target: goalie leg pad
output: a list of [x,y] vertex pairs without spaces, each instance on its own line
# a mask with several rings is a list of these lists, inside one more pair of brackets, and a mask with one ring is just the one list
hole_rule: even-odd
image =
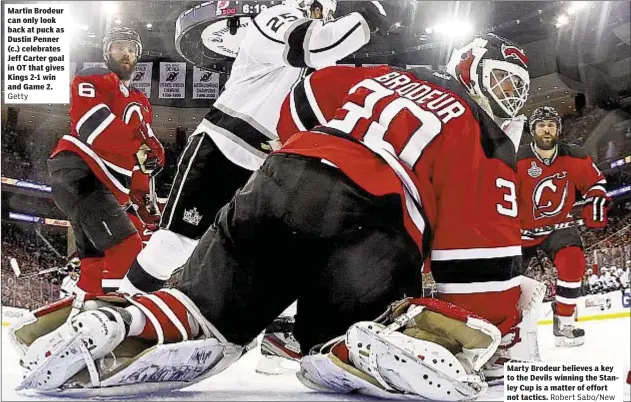
[[338,392],[356,392],[387,398],[398,398],[411,395],[436,400],[463,400],[476,398],[486,391],[486,385],[477,372],[491,356],[500,343],[500,333],[497,327],[465,310],[440,300],[410,299],[392,307],[387,326],[376,322],[361,322],[353,325],[347,332],[344,342],[337,343],[328,354],[311,355],[303,358],[302,367],[299,377],[306,386],[317,390],[328,389]]
[[519,362],[536,362],[541,361],[538,344],[538,321],[540,308],[547,289],[544,284],[528,277],[521,276],[520,281],[521,294],[517,305],[522,317],[521,321],[506,334],[502,339],[500,345],[493,356],[484,367],[483,371],[486,378],[491,381],[500,380],[504,377],[504,365],[512,361]]
[[81,294],[76,294],[42,307],[26,314],[18,321],[11,325],[9,329],[9,338],[14,348],[20,357],[24,356],[29,346],[37,339],[55,330],[77,313],[86,310],[94,310],[109,303],[121,305],[126,305],[127,303],[123,298],[115,296],[98,296],[81,292]]
[[[182,293],[174,289],[164,289],[161,300],[156,303],[153,309],[164,308],[163,312],[169,320],[178,321],[183,341],[175,343],[163,344],[165,332],[156,315],[148,308],[128,296],[122,301],[136,307],[142,306],[142,311],[147,314],[148,321],[152,321],[160,334],[157,344],[135,337],[125,338],[113,351],[109,348],[98,348],[99,353],[93,353],[94,360],[90,358],[90,353],[81,349],[87,339],[81,334],[70,336],[72,329],[67,329],[69,324],[65,324],[55,330],[59,335],[61,341],[54,342],[55,350],[49,355],[44,351],[46,370],[38,370],[38,378],[30,377],[20,388],[49,392],[56,388],[53,393],[76,396],[113,396],[130,395],[186,387],[222,371],[240,358],[247,348],[227,342],[225,338],[211,323],[206,320],[192,301]],[[188,331],[177,317],[177,312],[166,313],[166,304],[176,300],[196,324],[198,338],[190,340]],[[56,380],[54,384],[47,378],[47,386],[41,386],[41,376],[50,376],[49,367],[56,367],[60,365],[60,360],[68,361],[66,352],[74,348],[71,371],[64,372],[65,381]],[[100,307],[99,310],[84,312],[71,319],[73,323],[86,316],[103,312],[114,307]],[[45,342],[46,335],[39,335],[36,342]],[[87,333],[93,336],[99,329],[93,329]],[[37,345],[33,344],[28,350],[35,352]],[[127,310],[120,308],[121,314],[129,314]],[[66,311],[72,307],[66,306]]]
[[382,388],[376,381],[359,370],[341,360],[335,354],[331,353],[329,355],[319,354],[306,356],[301,361],[301,368],[297,375],[297,377],[303,385],[318,392],[331,393],[357,393],[374,397],[392,400],[411,400],[418,399],[418,396],[410,394],[392,393]]
[[177,343],[156,345],[144,350],[115,369],[107,371],[106,367],[112,364],[112,358],[106,357],[104,363],[97,366],[99,382],[95,384],[85,370],[75,376],[61,387],[53,392],[44,390],[41,394],[84,398],[105,397],[125,397],[184,388],[190,386],[224,370],[241,357],[244,351],[242,347],[229,344],[222,344],[216,339],[191,340]]
[[456,357],[443,347],[435,343],[411,337],[399,332],[393,332],[387,335],[380,335],[388,330],[376,323],[365,322],[356,324],[347,332],[347,345],[354,343],[356,347],[349,351],[352,362],[364,372],[372,375],[388,391],[398,393],[412,393],[428,399],[437,400],[463,400],[475,398],[486,389],[482,379],[474,375],[468,376],[465,368]]
[[99,378],[93,359],[98,359],[111,352],[125,339],[125,324],[121,315],[124,310],[119,310],[109,307],[103,307],[97,310],[89,310],[79,314],[53,331],[35,340],[29,347],[21,362],[22,367],[26,369],[27,375],[17,389],[27,389],[46,390],[58,388],[84,368],[88,367],[92,384],[98,387]]

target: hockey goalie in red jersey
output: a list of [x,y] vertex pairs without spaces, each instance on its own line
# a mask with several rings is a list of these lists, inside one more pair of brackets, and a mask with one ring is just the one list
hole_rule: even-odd
[[74,77],[71,87],[71,132],[59,140],[48,161],[55,203],[68,216],[75,234],[77,251],[81,261],[81,266],[78,287],[84,291],[97,294],[117,289],[129,266],[143,246],[138,231],[144,232],[145,226],[157,220],[157,206],[148,197],[150,180],[164,164],[164,150],[151,130],[152,114],[149,102],[145,95],[129,83],[142,49],[140,36],[130,28],[112,28],[103,41],[103,53],[108,68],[95,67],[82,70]]
[[[514,260],[521,254],[519,221],[516,206],[515,145],[493,120],[495,112],[508,119],[515,116],[526,101],[529,80],[525,55],[515,45],[495,36],[485,34],[457,55],[454,75],[473,77],[467,80],[422,69],[404,71],[389,67],[369,68],[330,67],[317,72],[294,88],[283,108],[278,134],[287,141],[281,150],[273,152],[219,213],[184,267],[176,289],[165,289],[145,295],[138,295],[71,317],[71,324],[40,337],[24,338],[38,323],[12,333],[24,351],[23,363],[29,372],[23,388],[45,389],[70,386],[68,379],[95,359],[105,358],[118,344],[135,335],[162,344],[131,357],[136,362],[119,370],[95,374],[110,391],[126,385],[130,393],[141,389],[143,380],[178,387],[217,373],[239,358],[247,345],[294,300],[299,300],[294,333],[302,349],[300,380],[313,389],[341,392],[360,392],[388,398],[405,393],[441,400],[473,399],[484,391],[483,366],[494,359],[503,336],[521,332],[501,356],[530,360],[530,309],[544,294],[520,277]],[[442,286],[441,300],[420,298],[422,261],[431,250],[434,276]],[[94,342],[89,357],[76,355],[42,385],[37,381],[49,367],[60,367],[64,350],[85,338]],[[159,376],[134,377],[128,367],[142,367],[160,365]],[[480,104],[461,83],[485,87]],[[87,395],[97,385],[83,383]]]
[[587,202],[583,208],[582,217],[585,225],[589,228],[601,229],[605,227],[607,220],[605,178],[589,156],[578,146],[558,143],[562,128],[561,118],[554,108],[546,106],[537,108],[528,120],[533,143],[523,146],[518,153],[518,164],[520,216],[523,230],[523,262],[525,267],[540,248],[554,264],[558,273],[555,300],[553,304],[554,320],[553,330],[556,346],[578,346],[584,343],[584,330],[573,326],[577,299],[580,295],[581,281],[586,269],[586,265],[581,238],[576,225],[560,229],[534,230],[576,220],[571,214],[578,190]]

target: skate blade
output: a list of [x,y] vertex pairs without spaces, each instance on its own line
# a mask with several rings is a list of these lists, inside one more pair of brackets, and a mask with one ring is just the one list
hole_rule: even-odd
[[585,341],[584,337],[569,339],[571,338],[561,337],[555,337],[555,346],[558,347],[577,347],[583,345]]
[[[60,387],[69,379],[83,369],[88,364],[80,365],[77,364],[80,361],[85,361],[87,357],[91,359],[91,356],[84,356],[86,350],[79,333],[76,333],[58,347],[42,364],[33,371],[25,376],[21,383],[16,387],[16,391],[31,390],[39,390],[43,391],[56,389]],[[58,384],[59,380],[52,382],[52,374],[58,375],[61,371],[66,373],[62,382]],[[76,364],[76,365],[73,369],[69,370],[69,366]]]
[[255,370],[256,373],[267,375],[281,375],[296,374],[300,369],[300,362],[279,356],[267,356],[263,355],[260,359]]

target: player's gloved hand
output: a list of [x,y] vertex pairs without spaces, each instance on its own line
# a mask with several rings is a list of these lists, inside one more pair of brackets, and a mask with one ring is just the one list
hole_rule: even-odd
[[379,1],[371,1],[369,2],[362,2],[362,6],[358,12],[364,17],[370,29],[370,31],[383,36],[387,35],[392,27],[395,23],[395,18],[384,7]]
[[597,196],[593,197],[593,201],[585,205],[582,212],[582,216],[585,222],[585,224],[588,228],[601,229],[605,227],[607,223],[607,198]]
[[161,216],[158,207],[151,201],[151,197],[147,194],[137,191],[132,191],[130,194],[130,199],[132,203],[127,211],[132,215],[137,215],[140,219],[142,223],[142,226],[137,225],[134,219],[131,220],[133,221],[140,234],[147,225],[154,225],[158,224]]
[[143,173],[150,174],[154,176],[164,167],[166,159],[165,151],[159,140],[155,136],[150,126],[142,122],[140,123],[136,130],[137,137],[141,140],[142,144],[136,155],[140,167]]

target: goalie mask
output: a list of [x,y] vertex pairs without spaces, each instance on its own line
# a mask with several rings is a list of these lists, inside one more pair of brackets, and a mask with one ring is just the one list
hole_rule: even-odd
[[302,10],[306,17],[316,19],[320,19],[326,22],[333,20],[334,15],[337,7],[337,0],[285,0],[283,4]]
[[530,80],[528,70],[528,60],[523,50],[516,45],[504,39],[492,34],[486,34],[475,38],[471,43],[454,51],[448,63],[447,68],[448,73],[455,77],[467,90],[472,97],[493,117],[505,119],[515,117],[524,106],[528,96]]
[[103,57],[106,62],[107,68],[116,73],[122,80],[126,80],[130,79],[142,52],[142,45],[140,35],[130,28],[124,27],[113,27],[106,35],[103,39]]

